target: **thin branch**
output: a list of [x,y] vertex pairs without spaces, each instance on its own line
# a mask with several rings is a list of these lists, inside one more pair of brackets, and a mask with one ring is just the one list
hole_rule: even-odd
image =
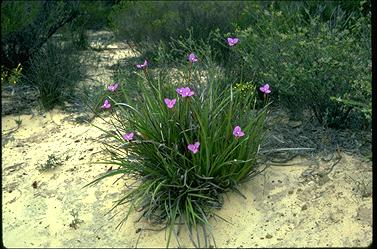
[[288,151],[303,150],[317,150],[314,148],[299,147],[297,148],[282,148],[267,150],[263,151],[259,151],[259,153],[268,153],[273,152]]

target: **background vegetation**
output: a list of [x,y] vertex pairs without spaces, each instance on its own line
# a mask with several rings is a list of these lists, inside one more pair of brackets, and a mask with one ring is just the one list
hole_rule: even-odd
[[[371,123],[371,3],[367,1],[355,1],[261,2],[158,2],[132,2],[122,1],[114,7],[110,18],[112,27],[119,39],[125,40],[146,58],[153,62],[169,61],[171,65],[178,63],[185,54],[200,47],[206,47],[219,66],[223,68],[231,84],[242,82],[251,82],[255,84],[270,83],[274,88],[273,99],[275,104],[283,107],[290,111],[292,118],[303,119],[303,113],[307,113],[325,126],[338,128],[351,127],[368,127]],[[236,48],[229,48],[225,42],[228,36],[238,36],[241,41]]]
[[[274,90],[272,95],[273,103],[289,110],[293,118],[300,119],[303,113],[308,113],[324,125],[337,128],[370,126],[371,116],[371,1],[365,1],[265,1],[261,2],[251,1],[207,1],[203,2],[185,1],[154,1],[148,2],[110,1],[3,1],[1,5],[2,38],[1,42],[2,70],[2,80],[5,84],[16,81],[38,88],[41,102],[47,108],[52,108],[70,95],[74,95],[77,83],[85,78],[85,68],[76,57],[83,50],[90,49],[87,36],[87,30],[109,29],[115,32],[116,38],[129,44],[131,48],[142,53],[142,57],[148,59],[152,65],[156,63],[173,66],[181,62],[188,52],[204,47],[217,66],[222,68],[230,84],[250,82],[254,84],[270,83]],[[241,39],[238,47],[230,48],[225,41],[228,36],[237,36]],[[43,64],[39,58],[43,54],[50,57],[45,60],[52,67]],[[57,44],[52,38],[57,35],[66,43]],[[59,92],[63,89],[71,89],[63,98]],[[50,72],[42,77],[37,73],[45,70]],[[57,80],[63,75],[69,78],[64,82]],[[56,89],[48,86],[56,84],[60,85]],[[57,68],[57,64],[67,64]]]

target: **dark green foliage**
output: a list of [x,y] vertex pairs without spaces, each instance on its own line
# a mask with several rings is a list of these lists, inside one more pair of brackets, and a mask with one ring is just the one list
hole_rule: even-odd
[[28,1],[17,1],[19,2],[11,1],[2,1],[1,6],[1,29],[2,37],[8,37],[11,33],[24,28],[32,23],[36,19],[37,15],[41,8],[41,2],[36,1],[32,2]]
[[1,15],[2,29],[1,50],[2,64],[9,68],[15,68],[20,63],[27,69],[29,58],[41,48],[45,42],[65,24],[73,20],[78,14],[78,8],[79,2],[71,1],[4,1],[1,5]]

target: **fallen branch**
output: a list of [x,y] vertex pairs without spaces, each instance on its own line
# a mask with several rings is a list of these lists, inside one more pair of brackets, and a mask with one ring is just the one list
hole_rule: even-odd
[[303,147],[301,148],[284,148],[274,149],[262,151],[258,152],[261,153],[268,153],[273,152],[288,151],[303,150],[315,150],[315,148],[307,148]]

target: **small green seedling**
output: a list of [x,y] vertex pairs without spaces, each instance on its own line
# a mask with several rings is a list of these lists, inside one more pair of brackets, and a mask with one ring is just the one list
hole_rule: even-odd
[[54,169],[58,166],[62,165],[63,163],[63,161],[59,158],[57,158],[54,154],[50,154],[52,155],[49,155],[47,161],[42,165],[41,165],[39,170],[42,171],[47,171],[53,169]]

